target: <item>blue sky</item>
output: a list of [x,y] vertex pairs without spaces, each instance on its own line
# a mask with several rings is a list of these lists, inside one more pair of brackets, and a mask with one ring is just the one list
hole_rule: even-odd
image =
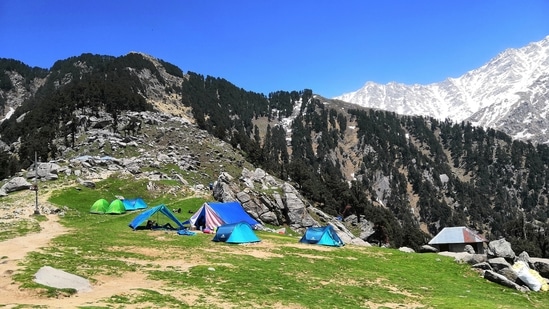
[[314,93],[330,97],[357,90],[368,81],[384,83],[393,81],[408,84],[427,84],[441,81],[448,77],[457,77],[484,64],[506,48],[519,48],[549,35],[549,1],[545,0],[360,0],[336,1],[314,0],[246,0],[222,1],[158,0],[154,1],[98,0],[90,1],[0,0],[0,57],[17,59],[31,66],[50,68],[56,61],[86,53],[120,56],[132,51],[140,51],[174,64],[183,70],[223,78],[244,89],[267,94],[271,91],[312,89]]

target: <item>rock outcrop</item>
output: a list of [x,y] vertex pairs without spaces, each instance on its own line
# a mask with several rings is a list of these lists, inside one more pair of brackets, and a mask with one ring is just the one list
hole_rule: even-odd
[[[457,262],[470,264],[472,268],[478,270],[485,279],[522,292],[545,290],[549,290],[549,271],[549,259],[534,258],[530,258],[526,252],[516,255],[508,241],[503,238],[489,242],[488,249],[486,254],[474,254],[467,252],[440,252],[439,254],[453,257]],[[526,278],[530,278],[531,282],[526,282]]]

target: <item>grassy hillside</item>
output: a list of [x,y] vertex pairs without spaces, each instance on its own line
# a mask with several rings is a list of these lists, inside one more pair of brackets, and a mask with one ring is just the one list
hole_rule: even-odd
[[[75,291],[47,288],[33,282],[33,277],[39,268],[46,265],[88,278],[94,287],[110,283],[118,287],[110,295],[99,298],[87,308],[192,308],[446,308],[546,308],[549,298],[547,293],[524,294],[487,281],[468,266],[455,263],[453,259],[435,254],[409,254],[393,249],[348,246],[337,248],[298,244],[298,237],[262,232],[257,232],[262,242],[250,245],[234,245],[212,242],[212,235],[199,233],[194,236],[180,236],[170,231],[131,230],[127,225],[137,214],[129,213],[121,215],[89,215],[89,208],[95,199],[131,192],[142,196],[151,207],[162,202],[172,208],[183,208],[177,215],[182,220],[192,215],[187,210],[196,210],[208,197],[162,195],[150,196],[141,182],[110,178],[97,184],[96,189],[70,187],[52,192],[50,202],[66,210],[60,222],[71,231],[57,237],[50,246],[39,252],[32,252],[23,263],[23,271],[16,273],[14,279],[23,289],[33,290],[51,297],[69,297]],[[125,278],[142,278],[148,287],[135,287],[135,279],[120,281]]]

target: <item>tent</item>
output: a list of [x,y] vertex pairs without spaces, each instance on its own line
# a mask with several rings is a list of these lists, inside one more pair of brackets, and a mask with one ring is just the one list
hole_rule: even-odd
[[100,199],[96,201],[93,204],[90,209],[90,213],[99,214],[104,214],[107,210],[109,206],[109,202],[105,199]]
[[458,227],[445,227],[432,239],[428,243],[440,251],[463,252],[466,245],[471,245],[475,251],[475,252],[480,254],[484,253],[484,244],[487,240],[473,230],[463,226]]
[[144,200],[143,199],[138,197],[139,198],[129,199],[125,199],[122,201],[126,210],[129,211],[131,211],[141,209],[145,209],[148,207]]
[[248,223],[244,222],[237,222],[239,223],[227,224],[218,227],[215,235],[213,241],[219,242],[236,243],[244,243],[259,242],[260,240],[256,235],[251,227]]
[[[177,226],[175,227],[178,229],[184,229],[183,223],[164,205],[163,204],[156,206],[145,211],[144,211],[138,215],[131,221],[129,225],[132,229],[136,230],[138,226],[147,221],[151,217],[155,214],[159,213],[165,216],[169,219],[173,221]],[[159,220],[154,220],[157,221]]]
[[126,212],[126,210],[122,201],[118,199],[114,200],[110,203],[108,208],[106,212],[104,213],[111,214],[122,214]]
[[344,244],[343,242],[334,230],[332,226],[329,225],[324,227],[309,227],[299,242],[303,243],[314,244],[329,246],[343,246]]
[[193,226],[213,229],[221,225],[241,222],[245,222],[252,226],[259,224],[256,220],[251,217],[244,209],[238,201],[233,201],[229,202],[207,202],[202,205],[189,220],[186,221],[182,224],[189,224]]

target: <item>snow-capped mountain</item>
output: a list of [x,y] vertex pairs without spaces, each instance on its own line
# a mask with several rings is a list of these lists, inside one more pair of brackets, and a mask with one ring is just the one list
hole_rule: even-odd
[[517,139],[549,144],[549,35],[540,41],[532,43],[522,48],[505,50],[480,68],[470,71],[458,78],[448,78],[442,82],[425,85],[408,85],[397,83],[389,83],[384,85],[368,82],[360,89],[334,98],[363,106],[391,111],[401,114],[430,116],[441,120],[450,119],[456,122],[468,121],[477,126],[488,127],[503,131]]

